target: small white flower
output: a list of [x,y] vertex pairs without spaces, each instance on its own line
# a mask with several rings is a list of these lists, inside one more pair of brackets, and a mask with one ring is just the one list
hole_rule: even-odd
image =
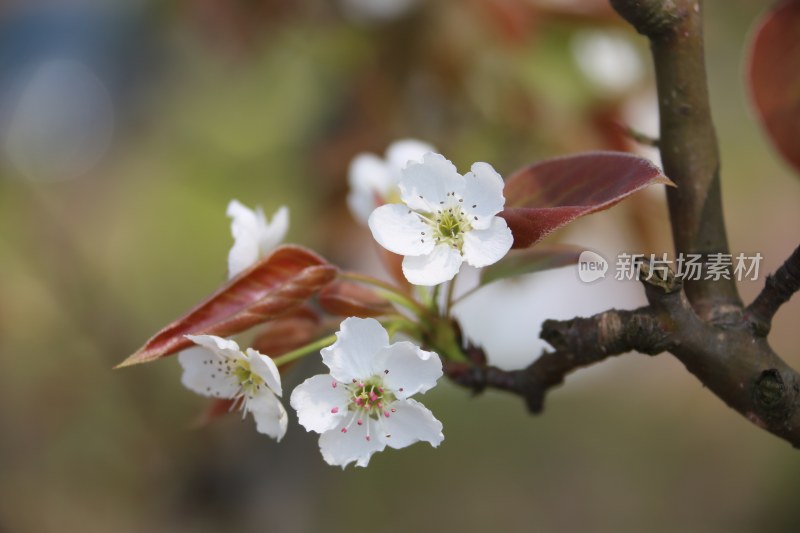
[[184,386],[203,396],[235,400],[239,404],[244,416],[249,412],[253,414],[257,431],[280,441],[286,432],[288,419],[286,411],[276,396],[282,396],[280,375],[273,360],[250,347],[244,354],[235,341],[209,335],[187,335],[197,346],[182,351],[177,358],[183,368],[182,382]]
[[372,211],[377,207],[386,203],[392,203],[398,201],[400,196],[398,185],[402,171],[410,161],[421,161],[424,154],[436,151],[433,147],[426,143],[412,139],[403,139],[393,143],[387,148],[385,160],[371,153],[363,153],[356,156],[351,162],[348,173],[348,179],[350,190],[347,199],[348,204],[354,216],[359,222],[366,223]]
[[378,207],[369,217],[369,226],[376,241],[389,251],[405,256],[402,264],[404,275],[412,284],[433,286],[452,279],[458,272],[463,261],[475,267],[483,267],[497,262],[508,252],[513,243],[513,236],[504,219],[495,215],[502,210],[505,202],[503,194],[504,183],[500,175],[487,163],[474,163],[470,172],[462,177],[451,162],[439,154],[429,153],[424,156],[422,163],[410,163],[403,172],[399,185],[403,204],[389,204]]
[[291,396],[291,405],[297,412],[299,421],[307,430],[320,433],[319,445],[324,459],[328,464],[344,467],[355,461],[357,466],[367,466],[372,454],[382,450],[387,446],[398,449],[419,441],[426,441],[436,448],[443,440],[442,425],[427,408],[409,397],[430,390],[442,375],[442,364],[437,354],[425,351],[408,341],[390,344],[387,332],[376,320],[351,317],[343,321],[335,343],[321,351],[324,364],[330,369],[330,373],[309,378],[295,389]]
[[288,208],[284,206],[280,207],[273,217],[271,222],[267,222],[263,211],[259,206],[255,211],[248,208],[236,200],[231,200],[227,208],[227,216],[231,218],[231,232],[234,239],[234,244],[229,252],[228,261],[229,278],[233,277],[250,266],[277,246],[284,238],[288,230],[289,220]]

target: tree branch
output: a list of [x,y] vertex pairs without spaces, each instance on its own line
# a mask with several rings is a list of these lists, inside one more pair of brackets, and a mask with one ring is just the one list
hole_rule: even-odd
[[794,293],[800,290],[800,245],[779,269],[774,274],[767,277],[764,288],[754,301],[747,308],[745,314],[746,319],[750,322],[756,334],[761,337],[765,337],[770,332],[772,319],[779,307],[789,300]]
[[[705,68],[701,9],[701,0],[611,0],[612,6],[640,33],[649,38],[654,62],[658,93],[660,124],[659,146],[665,173],[678,186],[667,191],[668,203],[676,253],[695,254],[729,253],[721,202],[718,146],[711,117]],[[686,294],[699,314],[704,317],[739,312],[741,305],[734,279],[731,275],[727,281],[691,280],[686,283]]]
[[[705,321],[695,313],[680,283],[671,272],[660,278],[654,270],[652,278],[644,283],[649,306],[630,311],[611,310],[590,317],[561,321],[549,320],[544,323],[541,336],[556,349],[546,353],[523,370],[506,371],[479,363],[485,360],[479,348],[471,347],[470,352],[474,364],[448,364],[445,371],[455,382],[479,392],[488,387],[511,392],[523,396],[531,413],[542,412],[546,392],[562,383],[566,375],[578,369],[633,350],[652,355],[669,351],[708,388],[734,409],[758,426],[786,440],[796,447],[800,447],[800,376],[772,351],[765,339],[754,339],[752,329],[743,317],[736,323],[713,324]],[[641,280],[649,276],[648,264],[642,264]]]
[[467,349],[475,365],[461,364],[447,364],[446,369],[448,376],[456,382],[478,393],[488,387],[512,392],[521,395],[532,413],[540,413],[543,409],[545,396],[548,390],[562,383],[566,375],[577,369],[595,364],[609,357],[636,350],[646,353],[660,353],[665,338],[658,321],[649,308],[644,308],[633,311],[612,310],[587,318],[577,318],[567,321],[548,320],[543,324],[542,337],[555,348],[556,352],[545,352],[532,364],[520,371],[506,371],[486,365],[482,350],[473,346]]

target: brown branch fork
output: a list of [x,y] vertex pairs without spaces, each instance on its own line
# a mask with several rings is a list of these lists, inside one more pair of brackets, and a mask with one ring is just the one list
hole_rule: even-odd
[[[487,365],[480,348],[469,348],[472,364],[450,363],[446,372],[455,381],[478,392],[488,387],[510,391],[523,397],[532,413],[541,412],[547,391],[561,383],[569,372],[633,350],[646,354],[671,353],[715,395],[758,426],[800,447],[800,375],[772,350],[766,339],[774,313],[800,288],[800,246],[768,280],[761,294],[746,308],[742,304],[732,275],[730,279],[682,281],[670,273],[658,272],[646,262],[639,264],[647,298],[649,305],[635,310],[611,310],[589,317],[564,321],[548,320],[542,326],[541,337],[553,347],[525,369],[507,372]],[[701,0],[610,0],[617,12],[650,41],[657,82],[660,118],[659,146],[665,173],[678,187],[667,190],[670,218],[676,254],[729,254],[721,203],[718,146],[711,117],[704,60]]]

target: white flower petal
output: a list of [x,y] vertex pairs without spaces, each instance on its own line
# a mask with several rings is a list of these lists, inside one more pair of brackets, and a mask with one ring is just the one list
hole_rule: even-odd
[[370,215],[379,204],[376,195],[368,191],[358,191],[354,189],[350,189],[347,198],[347,204],[354,218],[360,223],[367,224]]
[[497,262],[507,254],[513,244],[513,234],[502,217],[493,217],[489,229],[473,230],[464,234],[463,255],[468,264],[475,267],[483,267]]
[[501,211],[505,203],[505,199],[503,194],[504,184],[502,177],[487,163],[477,162],[472,165],[471,171],[465,175],[466,187],[464,193],[464,200],[463,207],[469,218],[470,222],[475,229],[485,229],[489,227],[492,217]]
[[231,225],[231,233],[234,239],[234,243],[228,255],[228,267],[229,279],[235,276],[255,263],[261,255],[269,252],[283,240],[288,230],[289,220],[288,208],[282,206],[273,217],[272,222],[267,222],[262,209],[251,210],[236,200],[232,200],[229,204],[226,213],[232,220]]
[[433,447],[437,447],[443,440],[442,425],[424,405],[411,399],[394,402],[391,406],[395,411],[382,420],[382,428],[385,432],[384,438],[387,445],[396,449],[402,448],[419,441],[429,442]]
[[285,206],[281,206],[273,216],[271,222],[267,223],[262,210],[258,208],[259,218],[259,232],[258,236],[260,251],[262,256],[268,254],[283,241],[288,231],[289,225],[289,209]]
[[251,348],[248,348],[246,354],[250,364],[250,371],[255,374],[265,381],[266,385],[272,392],[278,396],[282,396],[282,390],[280,374],[276,365],[270,357],[266,356]]
[[257,213],[234,198],[229,203],[226,210],[226,216],[232,219],[231,226],[231,230],[234,235],[241,231],[252,232],[257,229],[258,219]]
[[[331,465],[346,467],[350,463],[355,461],[357,466],[366,467],[369,462],[371,455],[384,449],[386,445],[382,437],[382,433],[375,420],[368,418],[364,419],[364,424],[360,426],[355,423],[350,423],[351,416],[341,422],[340,425],[322,434],[319,440],[320,450],[325,461]],[[349,423],[350,427],[344,432],[340,431]],[[366,440],[369,434],[370,439]]]
[[214,352],[204,347],[197,346],[181,351],[178,356],[178,360],[183,369],[181,381],[185,387],[203,396],[223,398],[234,398],[239,390],[239,384],[236,377],[225,373],[225,360]]
[[382,376],[384,385],[398,398],[403,399],[418,393],[423,393],[435,386],[437,381],[443,374],[441,360],[436,353],[423,350],[411,342],[404,341],[395,343],[379,352],[374,363],[373,374]]
[[389,190],[391,187],[396,186],[397,178],[393,176],[386,162],[376,155],[369,153],[363,153],[358,155],[352,160],[348,170],[348,183],[351,188],[364,192],[372,193],[377,192],[382,194]]
[[252,414],[256,424],[256,428],[259,433],[265,434],[280,441],[286,433],[288,422],[288,416],[284,407],[275,395],[268,390],[264,390],[259,394],[247,400],[247,410]]
[[255,238],[250,239],[246,238],[236,240],[229,252],[228,259],[228,279],[231,279],[255,263],[259,257],[259,247]]
[[[345,384],[338,383],[329,375],[317,375],[307,379],[293,390],[290,400],[290,404],[297,412],[299,423],[308,431],[323,433],[338,426],[343,418],[348,412],[348,405],[349,395]],[[336,383],[336,388],[332,385]]]
[[206,348],[223,358],[236,360],[244,357],[238,345],[235,341],[212,335],[186,335],[186,338],[197,344]]
[[428,153],[424,155],[422,163],[410,162],[403,172],[399,184],[402,201],[413,210],[430,213],[437,211],[443,203],[447,203],[449,193],[462,194],[465,187],[464,178],[457,171],[456,167],[448,160],[438,153]]
[[369,217],[368,223],[373,236],[378,243],[389,251],[403,255],[421,255],[430,253],[435,245],[431,236],[431,229],[429,225],[422,221],[418,215],[401,204],[388,204],[376,208]]
[[373,359],[378,351],[389,345],[388,333],[377,320],[370,318],[366,319],[351,317],[342,321],[335,344],[321,350],[323,362],[328,366],[334,379],[344,383],[350,383],[354,380],[366,379],[372,375]]
[[392,143],[388,148],[386,152],[386,160],[395,180],[399,181],[403,169],[411,162],[422,162],[424,154],[436,151],[430,144],[414,139],[402,139]]
[[231,200],[225,214],[232,219],[231,226],[231,233],[234,239],[234,243],[228,255],[228,275],[229,279],[235,276],[258,260],[260,251],[259,242],[259,228],[267,223],[263,217],[263,213],[258,213],[248,208],[236,200]]
[[403,273],[409,282],[416,285],[431,286],[439,284],[452,279],[458,272],[462,262],[461,254],[455,249],[446,244],[440,244],[435,247],[430,254],[418,256],[406,256],[402,263]]
[[393,175],[385,162],[374,154],[365,154],[357,155],[352,161],[348,171],[348,180],[350,189],[347,200],[350,208],[355,218],[362,222],[366,222],[371,212],[378,206],[385,202],[391,190],[396,189],[398,177]]

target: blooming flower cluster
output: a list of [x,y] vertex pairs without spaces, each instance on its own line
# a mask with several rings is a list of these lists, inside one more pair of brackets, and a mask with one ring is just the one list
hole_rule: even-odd
[[[432,389],[444,372],[440,356],[408,341],[392,342],[383,324],[374,318],[345,318],[335,336],[301,347],[274,360],[250,347],[243,352],[235,341],[211,335],[186,335],[196,345],[181,352],[178,358],[183,370],[182,384],[199,395],[231,401],[231,407],[253,416],[257,431],[281,441],[287,430],[288,416],[281,402],[282,388],[278,366],[298,356],[318,350],[330,373],[310,377],[294,389],[289,400],[305,430],[320,433],[319,444],[323,458],[328,464],[367,466],[372,455],[388,447],[398,449],[416,442],[427,442],[436,448],[443,440],[442,425],[427,408],[412,397]],[[359,155],[351,164],[348,202],[355,218],[367,223],[376,241],[390,251],[403,255],[403,272],[412,284],[432,286],[454,279],[463,261],[478,268],[496,262],[509,251],[513,238],[504,220],[496,215],[504,208],[503,180],[487,163],[475,163],[466,175],[459,174],[454,165],[423,142],[408,139],[391,145],[384,160],[370,154]],[[247,269],[277,246],[284,238],[288,228],[288,210],[282,206],[269,222],[260,208],[252,210],[233,199],[227,209],[234,241],[228,257],[229,278],[246,275]],[[409,303],[401,297],[394,302]]]

